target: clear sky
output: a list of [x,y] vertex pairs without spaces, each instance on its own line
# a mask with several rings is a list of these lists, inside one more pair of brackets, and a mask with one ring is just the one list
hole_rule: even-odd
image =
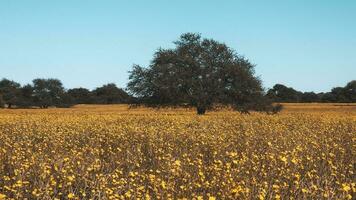
[[210,0],[140,0],[52,0],[0,0],[0,76],[12,79],[24,84],[38,77],[46,78],[51,77],[61,79],[67,88],[83,86],[91,89],[111,81],[124,88],[128,79],[128,73],[133,63],[147,66],[158,47],[173,47],[172,42],[185,32],[199,32],[204,37],[212,38],[225,43],[256,64],[256,73],[262,78],[264,87],[269,88],[278,82],[302,91],[328,91],[335,86],[344,86],[347,82],[356,78],[356,0],[274,0],[268,1]]

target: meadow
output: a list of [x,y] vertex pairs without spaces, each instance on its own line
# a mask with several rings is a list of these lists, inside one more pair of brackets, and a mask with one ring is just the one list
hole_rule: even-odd
[[100,106],[92,105],[82,105],[67,109],[0,109],[0,199],[210,199],[352,199],[356,192],[355,180],[356,116],[356,104],[284,104],[285,108],[282,112],[276,115],[257,113],[245,115],[227,110],[209,112],[203,116],[197,116],[194,109],[172,109],[158,110],[143,108],[130,109],[125,105]]

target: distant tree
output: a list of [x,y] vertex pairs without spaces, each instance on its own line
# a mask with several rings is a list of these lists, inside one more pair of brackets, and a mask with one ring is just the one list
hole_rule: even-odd
[[61,101],[59,105],[56,106],[58,107],[67,108],[72,106],[76,104],[74,101],[74,99],[66,92],[64,92],[61,97]]
[[130,99],[130,96],[122,89],[118,88],[115,84],[111,83],[110,83],[97,88],[92,92],[93,94],[95,103],[102,104],[114,104],[125,103],[129,103]]
[[342,87],[336,87],[332,89],[331,92],[335,98],[335,102],[348,102],[348,100],[346,96],[345,95],[345,89]]
[[34,105],[33,93],[34,89],[31,84],[27,84],[20,88],[20,91],[19,100],[17,104],[17,106],[25,108],[30,107]]
[[268,90],[267,95],[270,98],[275,102],[285,102],[292,103],[299,102],[301,98],[302,93],[298,91],[297,91],[290,87],[286,87],[285,85],[280,84],[276,84],[272,89]]
[[319,102],[320,100],[319,96],[316,93],[312,92],[305,92],[301,94],[301,102],[311,103],[312,102]]
[[4,102],[2,95],[0,93],[0,108],[4,108],[5,104],[5,100]]
[[331,92],[324,93],[322,96],[322,102],[329,102],[348,103],[355,103],[356,101],[356,80],[352,80],[354,81],[350,81],[345,87],[334,87],[331,91]]
[[11,80],[6,79],[2,79],[0,82],[0,94],[2,95],[3,101],[7,104],[8,108],[12,108],[12,106],[18,103],[20,90],[20,84]]
[[93,98],[92,94],[88,89],[84,88],[73,88],[68,90],[67,93],[73,100],[74,104],[88,104],[93,103]]
[[211,39],[203,39],[200,34],[187,33],[182,35],[178,41],[174,42],[176,48],[172,49],[159,49],[155,54],[153,60],[148,68],[144,68],[138,65],[134,65],[129,78],[128,89],[133,96],[137,97],[138,101],[149,106],[170,106],[187,105],[194,106],[197,110],[197,114],[203,114],[215,104],[231,105],[235,109],[242,111],[267,109],[271,104],[263,100],[263,89],[261,85],[261,81],[255,76],[254,67],[248,60],[236,54],[236,52],[224,44]]
[[347,84],[344,88],[344,94],[345,98],[349,101],[348,102],[352,103],[356,103],[356,80],[354,80],[347,83]]
[[34,80],[33,81],[33,93],[34,103],[38,106],[42,108],[47,108],[50,106],[62,106],[64,105],[63,101],[63,97],[65,93],[64,87],[63,86],[60,80],[56,79],[36,79]]
[[323,94],[321,98],[321,102],[326,103],[337,102],[337,98],[334,94],[330,92],[327,92]]

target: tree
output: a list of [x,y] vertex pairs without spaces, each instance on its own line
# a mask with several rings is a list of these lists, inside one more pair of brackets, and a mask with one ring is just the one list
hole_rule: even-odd
[[337,102],[337,98],[334,94],[330,92],[325,92],[327,93],[323,93],[321,97],[321,102],[327,103],[336,102]]
[[200,34],[188,33],[182,35],[178,41],[174,42],[176,48],[172,49],[159,49],[155,54],[153,60],[147,69],[137,65],[134,65],[129,77],[128,90],[138,99],[140,103],[150,106],[178,106],[183,104],[196,107],[198,114],[203,114],[215,104],[219,104],[230,105],[234,108],[241,111],[257,110],[255,102],[259,101],[264,102],[262,107],[267,107],[271,105],[263,100],[263,89],[261,85],[261,81],[255,76],[254,67],[249,61],[224,44],[211,39],[203,39]]
[[69,89],[67,92],[68,95],[73,99],[73,103],[76,104],[88,104],[93,103],[93,98],[91,93],[88,89],[84,88],[75,88],[73,89]]
[[345,87],[335,87],[330,91],[332,92],[325,93],[322,97],[322,101],[325,102],[330,102],[349,103],[355,103],[356,101],[356,80],[354,80],[347,83]]
[[33,93],[34,89],[31,84],[27,84],[20,88],[20,93],[19,100],[17,105],[20,107],[27,108],[33,106],[34,102],[32,101],[34,100]]
[[335,102],[348,102],[348,100],[346,96],[345,95],[345,88],[341,87],[336,87],[332,89],[331,92],[333,95],[334,97],[335,95]]
[[0,108],[4,108],[5,104],[5,100],[4,102],[2,95],[0,93]]
[[312,92],[304,92],[303,94],[302,92],[301,98],[301,102],[311,103],[312,102],[319,102],[320,100],[319,96],[316,93]]
[[8,108],[12,108],[13,105],[17,104],[19,97],[20,90],[19,90],[21,85],[19,83],[6,79],[2,79],[0,82],[0,93],[5,103],[6,105],[7,103]]
[[63,106],[63,99],[65,91],[63,86],[60,80],[56,79],[37,79],[33,80],[33,91],[34,103],[38,106],[42,108],[47,108],[50,106]]
[[128,94],[123,90],[117,87],[114,83],[110,83],[110,84],[103,85],[102,87],[96,88],[93,92],[94,99],[95,103],[102,104],[109,104],[128,103],[130,100],[130,98]]
[[294,103],[299,102],[302,94],[301,92],[297,91],[290,87],[286,87],[285,85],[279,84],[275,84],[272,89],[268,90],[267,95],[270,98],[275,102],[281,102]]
[[356,101],[356,80],[352,80],[354,81],[350,81],[344,88],[344,94],[346,98],[347,98],[350,103],[355,103]]

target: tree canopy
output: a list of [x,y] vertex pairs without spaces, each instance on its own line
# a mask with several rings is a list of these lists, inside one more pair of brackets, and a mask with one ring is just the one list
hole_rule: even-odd
[[9,108],[18,103],[20,90],[19,91],[20,85],[20,84],[10,80],[3,78],[0,82],[0,93],[2,97],[3,103],[8,105]]
[[65,91],[61,81],[57,79],[37,79],[33,80],[33,94],[34,102],[37,106],[41,107],[46,108],[50,106],[56,106],[60,105],[63,101]]
[[298,91],[290,87],[280,84],[276,84],[273,88],[269,89],[267,93],[267,97],[271,99],[274,102],[283,102],[288,103],[292,102],[299,103],[322,102],[345,103],[356,103],[356,79],[348,83],[343,87],[334,87],[330,92],[320,93],[308,92],[304,92]]
[[133,95],[137,97],[139,102],[151,106],[175,106],[184,104],[196,107],[198,114],[203,114],[215,104],[220,104],[229,105],[236,109],[241,111],[254,110],[260,110],[272,105],[264,97],[264,92],[259,78],[255,76],[254,66],[250,61],[239,55],[232,49],[223,43],[210,39],[202,38],[200,34],[188,33],[181,35],[178,41],[174,42],[176,48],[170,49],[159,49],[155,54],[152,62],[146,69],[138,65],[134,65],[129,77],[128,89]]
[[42,108],[55,107],[69,107],[78,104],[107,104],[130,103],[131,98],[123,89],[119,88],[114,84],[107,84],[92,91],[84,88],[75,88],[66,90],[60,80],[51,78],[47,79],[40,78],[32,80],[32,84],[27,84],[23,86],[13,80],[3,79],[0,82],[0,107],[15,108],[21,108],[38,107]]
[[275,84],[274,87],[267,92],[267,96],[272,99],[276,102],[289,102],[287,103],[299,102],[301,98],[301,93],[297,91],[290,87],[287,87],[281,84]]
[[94,97],[96,103],[105,104],[112,104],[125,103],[129,103],[130,99],[129,95],[123,90],[119,88],[114,84],[113,83],[109,83],[109,84],[104,85],[101,87],[96,88],[93,92],[93,99]]

